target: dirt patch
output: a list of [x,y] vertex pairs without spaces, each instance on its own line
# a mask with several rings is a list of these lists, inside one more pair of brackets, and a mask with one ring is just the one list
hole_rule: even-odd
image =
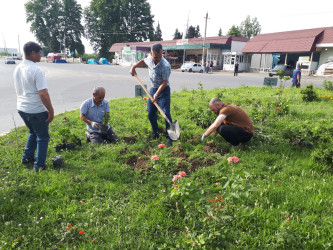
[[134,166],[134,170],[140,170],[147,171],[148,169],[147,164],[148,160],[147,158],[143,158],[139,157],[137,160],[136,164]]
[[210,166],[216,163],[215,162],[215,161],[209,158],[206,158],[205,163],[206,161],[206,166]]
[[193,159],[190,164],[191,164],[191,171],[194,171],[200,167],[201,165],[200,161],[197,159]]
[[129,148],[126,148],[120,151],[120,155],[125,155],[127,153],[128,149]]
[[137,162],[137,156],[136,155],[132,155],[127,159],[126,163],[127,165],[134,166]]
[[182,158],[187,159],[188,157],[188,156],[183,150],[180,144],[176,145],[176,146],[172,148],[172,154],[170,154],[174,157]]
[[129,137],[124,137],[121,139],[127,143],[133,144],[136,143],[137,139],[136,140],[136,136],[133,136]]
[[212,146],[205,145],[203,148],[204,151],[208,153],[210,153],[214,152],[214,148],[210,147]]

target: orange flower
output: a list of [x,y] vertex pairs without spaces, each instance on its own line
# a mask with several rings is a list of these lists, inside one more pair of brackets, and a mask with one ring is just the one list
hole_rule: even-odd
[[84,231],[82,229],[80,232],[79,230],[79,235],[85,234],[84,233]]

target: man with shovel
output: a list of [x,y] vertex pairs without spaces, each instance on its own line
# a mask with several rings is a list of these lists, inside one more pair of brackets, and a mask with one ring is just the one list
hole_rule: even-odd
[[209,109],[218,115],[218,116],[214,122],[206,131],[202,136],[201,141],[212,133],[216,131],[228,142],[234,146],[239,146],[243,142],[247,142],[252,138],[254,131],[251,119],[244,110],[237,106],[232,105],[223,103],[220,99],[216,98],[212,98],[209,104]]
[[[149,72],[149,76],[152,84],[152,88],[150,90],[150,94],[152,98],[149,98],[148,105],[148,117],[152,127],[153,133],[153,138],[155,139],[159,138],[159,133],[157,119],[157,107],[153,104],[156,102],[160,107],[165,114],[168,119],[172,122],[170,111],[170,104],[171,100],[170,95],[170,88],[169,77],[171,73],[171,67],[169,63],[162,55],[162,44],[154,44],[151,48],[151,54],[146,58],[139,61],[139,62],[132,66],[130,73],[132,76],[136,76],[136,68],[141,66],[147,65]],[[166,119],[165,123],[166,127],[166,136],[167,142],[166,146],[168,147],[172,146],[172,141],[167,132],[170,126],[169,122]]]

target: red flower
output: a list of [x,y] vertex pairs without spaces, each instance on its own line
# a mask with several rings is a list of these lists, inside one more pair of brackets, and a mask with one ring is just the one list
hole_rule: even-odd
[[145,100],[149,99],[146,97],[141,98],[144,100]]
[[79,230],[79,235],[85,234],[84,233],[84,231],[82,229],[80,232]]
[[280,110],[282,108],[278,107],[277,106],[276,110]]
[[151,158],[152,161],[159,160],[159,159],[158,155],[153,155]]
[[235,156],[231,157],[228,158],[228,163],[237,163],[239,160],[239,158]]
[[69,227],[65,229],[68,230],[66,231],[70,230],[70,227]]
[[67,120],[67,117],[64,117],[63,120]]
[[158,148],[164,148],[165,146],[165,144],[160,144],[159,143]]
[[184,176],[183,177],[187,176],[187,175],[184,171],[180,171],[179,170],[178,175]]
[[177,179],[181,179],[182,177],[182,175],[178,174],[176,176],[175,174],[172,180],[174,183]]
[[73,225],[69,224],[68,227],[71,227]]
[[175,185],[174,184],[174,189],[179,189],[179,186]]

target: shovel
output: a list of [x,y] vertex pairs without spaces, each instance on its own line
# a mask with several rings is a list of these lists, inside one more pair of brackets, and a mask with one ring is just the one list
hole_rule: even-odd
[[[166,121],[169,123],[170,127],[167,131],[169,136],[171,140],[176,140],[179,138],[180,134],[180,129],[179,124],[176,119],[176,121],[172,123],[168,118],[163,111],[155,101],[154,103],[155,105]],[[153,99],[149,92],[148,91],[145,87],[140,80],[137,75],[134,75],[136,79],[149,97],[151,98],[149,99]]]

